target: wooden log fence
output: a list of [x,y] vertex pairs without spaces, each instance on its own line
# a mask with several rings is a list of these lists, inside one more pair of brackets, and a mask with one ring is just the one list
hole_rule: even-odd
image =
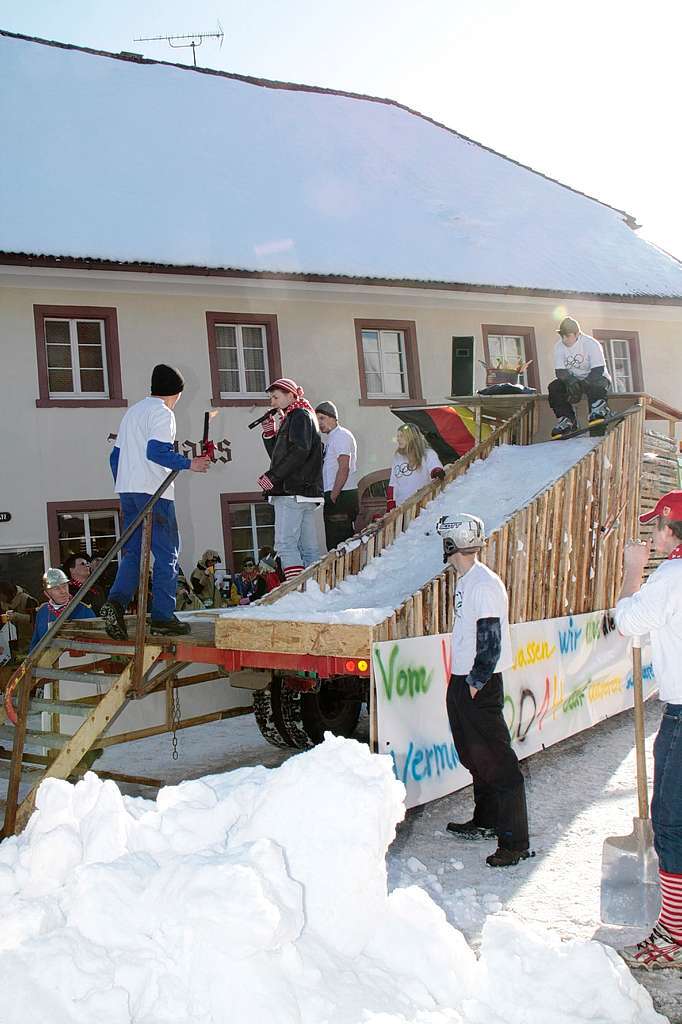
[[[511,623],[546,619],[613,607],[620,589],[623,548],[627,539],[638,537],[641,492],[651,496],[644,507],[651,507],[655,496],[676,485],[677,465],[667,438],[644,439],[645,397],[638,402],[640,408],[612,430],[572,468],[523,507],[490,536],[481,559],[502,577],[509,595]],[[388,547],[414,520],[443,487],[462,474],[477,460],[487,458],[497,445],[505,443],[532,443],[535,426],[534,403],[528,403],[472,451],[447,469],[444,481],[423,489],[410,502],[383,517],[382,521],[354,539],[345,551],[332,552],[306,572],[261,600],[261,604],[275,603],[286,593],[302,589],[313,578],[323,589],[334,587],[349,575],[357,573]],[[448,632],[452,627],[456,576],[449,566],[401,604],[389,618],[371,629],[371,640],[377,641]],[[644,450],[650,455],[643,461]]]
[[[622,551],[626,539],[638,536],[644,413],[643,401],[640,410],[627,418],[565,474],[492,533],[481,559],[504,580],[510,598],[510,619],[512,623],[545,619],[611,607],[615,603],[621,584]],[[452,629],[455,582],[455,572],[449,567],[405,601],[388,621],[374,628],[374,641],[446,632]]]

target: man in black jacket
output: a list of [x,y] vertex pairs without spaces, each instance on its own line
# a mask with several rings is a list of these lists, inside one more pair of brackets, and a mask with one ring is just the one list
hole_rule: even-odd
[[275,549],[281,561],[285,579],[292,578],[321,556],[316,513],[323,501],[322,470],[323,450],[316,413],[304,397],[304,391],[292,379],[280,378],[267,388],[274,413],[262,423],[263,440],[271,461],[270,469],[259,478],[258,483],[273,505],[275,512]]

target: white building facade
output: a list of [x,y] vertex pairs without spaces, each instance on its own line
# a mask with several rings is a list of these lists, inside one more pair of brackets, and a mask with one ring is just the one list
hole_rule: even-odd
[[187,385],[176,413],[180,451],[197,454],[205,411],[212,410],[218,461],[206,476],[185,474],[175,487],[186,575],[206,547],[220,550],[230,570],[273,539],[272,512],[255,483],[268,464],[259,431],[246,428],[266,407],[265,384],[282,374],[297,380],[312,403],[332,399],[357,439],[361,498],[365,518],[380,510],[398,422],[390,406],[445,403],[452,394],[472,394],[486,382],[482,362],[490,366],[530,362],[524,381],[543,392],[552,378],[556,322],[568,312],[602,342],[617,391],[646,391],[675,410],[682,340],[682,265],[637,236],[633,218],[502,156],[394,102],[86,50],[0,32],[0,135],[4,142],[0,174],[0,428],[3,441],[0,486],[0,573],[38,593],[41,570],[79,549],[101,555],[118,535],[118,514],[108,458],[124,409],[148,394],[151,369],[159,361],[176,365]]

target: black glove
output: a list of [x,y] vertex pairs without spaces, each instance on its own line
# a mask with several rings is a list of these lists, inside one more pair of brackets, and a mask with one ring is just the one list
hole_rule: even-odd
[[581,381],[573,375],[571,373],[564,382],[567,396],[569,402],[574,405],[580,402],[583,392]]

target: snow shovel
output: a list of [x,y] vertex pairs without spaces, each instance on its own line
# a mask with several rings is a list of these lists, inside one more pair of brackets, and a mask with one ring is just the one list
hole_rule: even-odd
[[641,656],[641,638],[635,637],[632,644],[633,666],[635,735],[638,804],[639,816],[633,819],[632,834],[605,838],[603,846],[601,896],[601,919],[604,924],[617,925],[648,926],[656,921],[660,907],[660,894],[658,870],[658,859],[653,846],[653,834],[649,811],[645,752],[644,713]]

